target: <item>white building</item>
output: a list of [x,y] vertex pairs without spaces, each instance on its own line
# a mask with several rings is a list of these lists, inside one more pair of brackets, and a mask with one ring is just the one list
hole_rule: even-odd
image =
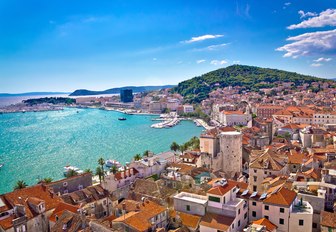
[[194,112],[194,107],[191,105],[183,105],[183,109],[184,113],[190,113]]
[[215,215],[221,215],[233,219],[230,227],[230,231],[241,231],[247,225],[248,221],[248,203],[246,200],[236,197],[237,191],[238,191],[237,182],[229,180],[223,179],[217,179],[210,182],[213,187],[209,190],[207,192],[208,201],[208,205],[207,212],[211,213]]
[[243,113],[242,111],[221,111],[219,115],[219,122],[225,126],[233,126],[238,125],[247,126],[252,119],[252,115],[247,113]]

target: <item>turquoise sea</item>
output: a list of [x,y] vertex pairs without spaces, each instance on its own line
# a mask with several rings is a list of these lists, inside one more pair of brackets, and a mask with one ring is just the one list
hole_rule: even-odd
[[[41,178],[50,177],[55,180],[63,178],[62,174],[64,166],[69,164],[84,169],[89,168],[93,170],[97,167],[97,161],[99,157],[115,159],[124,164],[132,159],[136,153],[142,153],[147,149],[156,153],[169,150],[170,144],[174,141],[181,143],[188,141],[193,136],[199,136],[203,128],[197,127],[190,121],[183,121],[175,127],[167,129],[154,129],[149,126],[154,123],[151,119],[157,116],[131,115],[125,115],[118,112],[93,109],[81,109],[67,108],[62,111],[16,113],[0,115],[0,162],[5,164],[0,170],[0,194],[11,191],[17,180],[23,180],[30,185],[34,184]],[[126,117],[127,121],[119,121],[117,117]]]

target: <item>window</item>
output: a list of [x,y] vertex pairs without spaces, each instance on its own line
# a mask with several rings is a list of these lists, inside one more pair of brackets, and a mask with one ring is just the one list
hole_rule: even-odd
[[238,222],[238,228],[240,225],[240,219]]
[[254,185],[253,187],[253,191],[256,192],[257,190],[257,186]]
[[303,226],[304,224],[304,220],[300,219],[299,222],[299,226]]
[[263,216],[267,219],[269,219],[269,216],[265,215]]
[[255,217],[256,217],[256,211],[252,211],[252,216]]
[[257,180],[257,176],[253,176],[254,182],[258,181]]
[[313,228],[317,228],[317,223],[313,223],[312,226]]
[[284,219],[280,218],[279,220],[279,224],[283,225],[284,223]]
[[255,174],[257,171],[256,169],[253,170]]
[[244,215],[244,219],[248,218],[247,217],[247,211]]
[[216,202],[220,202],[220,198],[212,196],[209,196],[208,199],[210,201]]
[[256,206],[256,202],[252,202],[252,205],[255,206]]
[[190,211],[190,205],[186,205],[186,210],[189,211]]
[[234,229],[234,222],[232,225],[232,229]]
[[284,213],[284,208],[280,208],[280,213]]
[[269,210],[269,206],[267,205],[265,205],[264,208],[265,210]]
[[238,209],[238,216],[240,213],[240,209]]

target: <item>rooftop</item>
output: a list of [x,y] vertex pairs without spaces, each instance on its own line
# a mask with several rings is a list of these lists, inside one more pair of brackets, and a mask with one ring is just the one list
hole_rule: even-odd
[[180,192],[182,193],[177,194],[174,198],[191,202],[204,205],[208,202],[206,201],[208,201],[206,196],[203,196],[195,194],[184,192]]

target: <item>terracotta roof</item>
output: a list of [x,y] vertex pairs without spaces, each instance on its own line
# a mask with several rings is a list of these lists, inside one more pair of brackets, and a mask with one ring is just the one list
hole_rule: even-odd
[[276,191],[276,187],[269,189],[268,194],[269,192],[269,194],[265,200],[262,202],[269,204],[282,205],[288,207],[290,206],[295,199],[297,195],[295,191],[290,190],[284,187],[279,187]]
[[195,229],[197,229],[201,220],[201,216],[189,214],[182,212],[176,212],[174,209],[170,215],[171,217],[176,218],[177,213],[178,215],[181,220],[183,225],[190,228]]
[[33,203],[44,201],[45,203],[45,210],[48,211],[53,209],[57,206],[60,201],[59,197],[56,196],[52,194],[48,191],[47,187],[41,184],[31,186],[21,189],[16,190],[12,192],[5,194],[2,197],[6,199],[6,200],[12,209],[16,204],[20,204],[24,205],[27,218],[30,219],[38,215],[29,205],[28,203],[31,202],[35,202]]
[[147,200],[145,202],[141,203],[136,201],[130,200],[124,200],[123,202],[117,205],[117,209],[122,209],[124,203],[126,208],[126,212],[131,211],[128,213],[124,215],[126,216],[122,216],[112,221],[115,222],[122,222],[130,227],[131,227],[138,231],[146,231],[152,226],[150,222],[150,219],[166,210],[166,208],[151,201]]
[[225,231],[229,229],[234,221],[235,218],[222,215],[219,215],[211,213],[207,213],[202,219],[200,223],[200,225],[218,230]]
[[[209,194],[217,195],[222,196],[224,195],[232,189],[237,186],[237,182],[229,180],[227,180],[227,184],[223,186],[218,185],[213,187],[209,190],[206,192]],[[214,180],[213,185],[215,182]]]
[[325,211],[321,211],[321,215],[320,213],[321,219],[320,224],[323,226],[330,227],[335,229],[336,227],[336,212],[333,213]]
[[321,177],[321,171],[320,169],[316,169],[312,168],[304,172],[302,172],[302,174],[309,178],[314,178],[312,179],[319,180]]
[[305,160],[307,160],[308,159],[307,154],[300,152],[295,151],[297,150],[291,149],[289,154],[288,155],[288,163],[291,164],[303,164]]
[[56,222],[56,216],[60,217],[63,213],[65,210],[69,211],[73,213],[77,213],[77,210],[80,208],[77,206],[72,205],[62,202],[60,202],[55,209],[49,218],[50,221],[55,222]]
[[191,170],[195,168],[194,166],[193,168],[193,166],[181,163],[173,163],[168,166],[170,167],[175,167],[179,169],[180,170],[176,171],[182,174],[188,174],[192,171]]
[[252,224],[262,225],[265,226],[268,231],[272,231],[278,228],[278,227],[267,219],[265,218],[263,218],[252,222]]
[[[120,180],[126,178],[130,176],[132,176],[131,173],[130,169],[126,169],[126,170],[119,172],[115,173],[114,177],[115,177],[116,180]],[[137,169],[133,168],[132,167],[133,171],[133,175],[137,175],[135,174],[139,173]],[[122,177],[122,173],[124,174],[124,178]]]
[[281,163],[281,161],[283,161],[282,157],[271,149],[269,148],[267,148],[262,154],[254,159],[250,164],[250,168],[263,169],[273,170],[278,171],[282,170],[284,168],[284,164]]
[[[65,210],[59,218],[57,222],[55,224],[51,229],[51,232],[60,232],[58,231],[67,232],[71,232],[80,231],[78,230],[82,228],[82,220],[80,215],[69,211]],[[66,229],[64,229],[64,225],[66,225]]]
[[222,111],[223,114],[228,115],[233,115],[234,114],[241,115],[245,114],[241,111]]
[[13,226],[12,221],[16,218],[12,215],[7,218],[0,220],[0,228],[3,228],[5,230],[9,229]]

